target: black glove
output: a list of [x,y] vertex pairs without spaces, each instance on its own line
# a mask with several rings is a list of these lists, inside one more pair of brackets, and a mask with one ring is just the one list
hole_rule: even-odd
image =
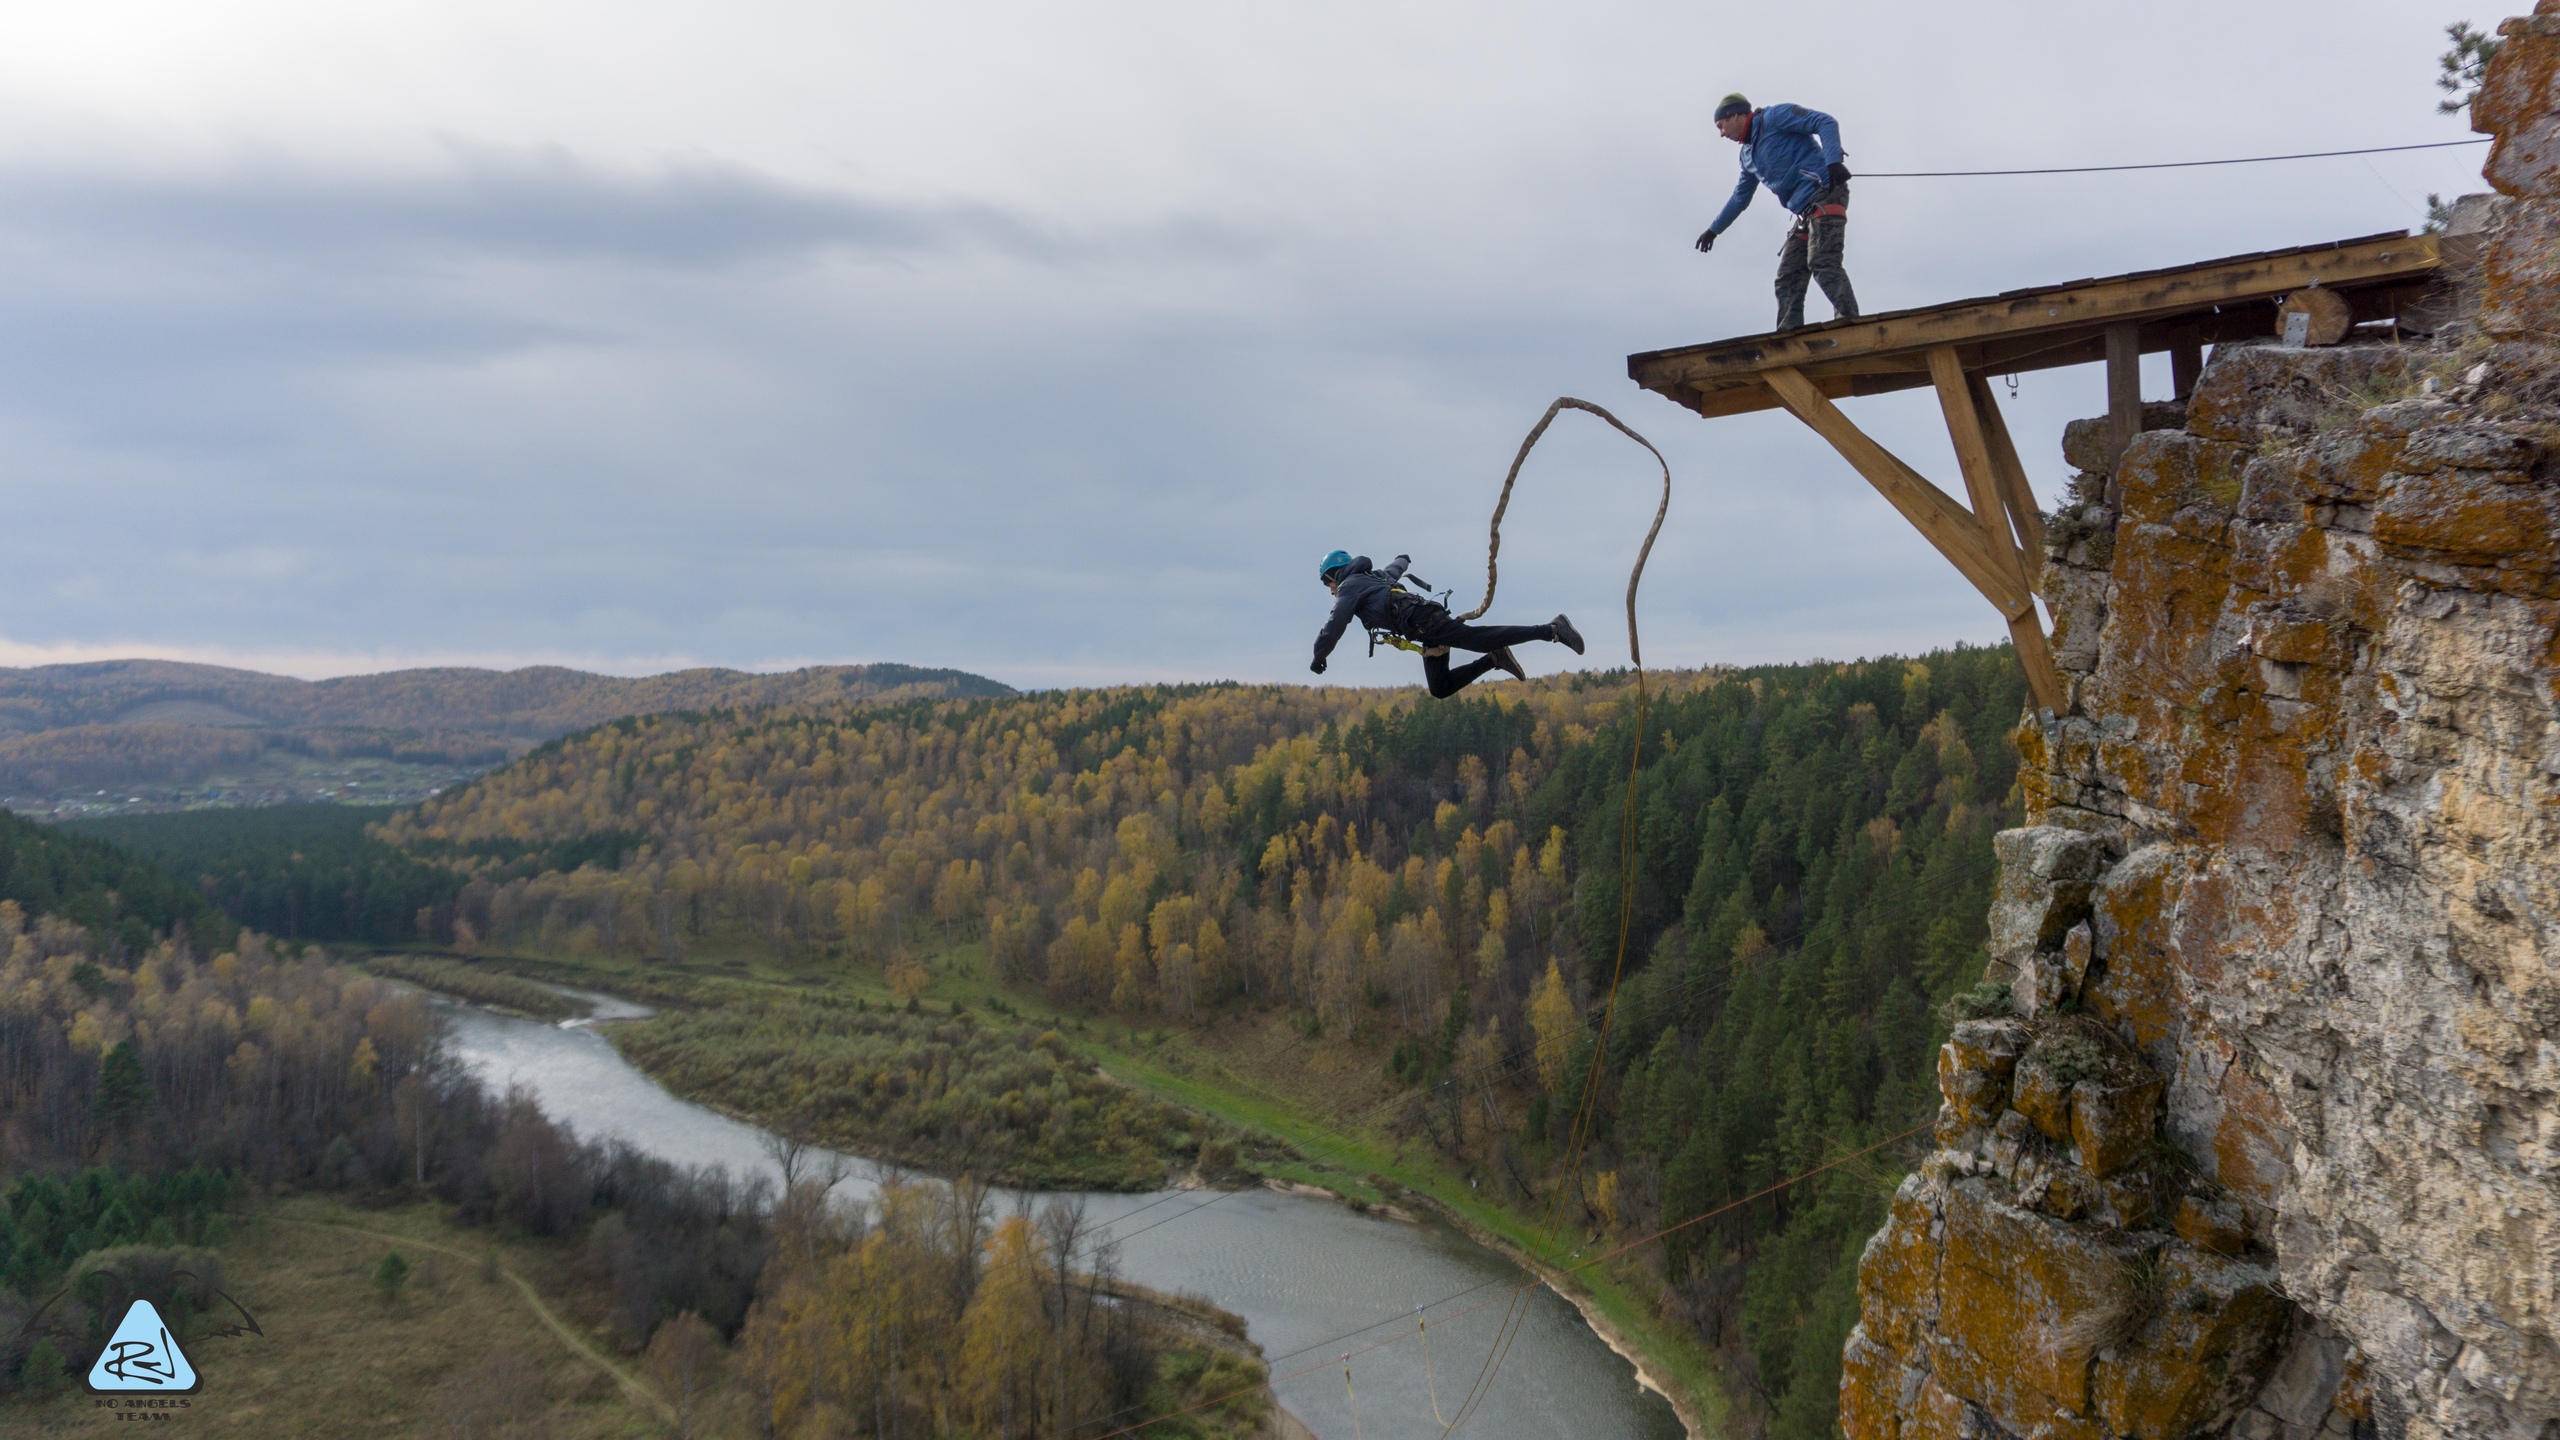
[[1701,253],[1711,252],[1717,235],[1712,229],[1701,233],[1695,242],[1695,248]]
[[1313,660],[1310,667],[1312,672],[1320,675],[1326,672],[1328,661],[1324,658],[1320,657]]
[[1828,169],[1828,181],[1831,186],[1836,187],[1845,185],[1852,179],[1852,172],[1842,163],[1832,163]]

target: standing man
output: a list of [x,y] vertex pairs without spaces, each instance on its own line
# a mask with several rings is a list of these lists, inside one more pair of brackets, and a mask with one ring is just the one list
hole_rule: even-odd
[[1764,185],[1796,219],[1781,250],[1776,284],[1779,312],[1775,328],[1781,332],[1803,326],[1808,280],[1818,280],[1838,318],[1855,318],[1860,312],[1842,261],[1850,178],[1836,121],[1828,114],[1785,103],[1757,109],[1740,93],[1726,96],[1713,113],[1717,132],[1741,146],[1740,180],[1723,210],[1694,244],[1701,253],[1712,250],[1715,240],[1753,200],[1756,186]]

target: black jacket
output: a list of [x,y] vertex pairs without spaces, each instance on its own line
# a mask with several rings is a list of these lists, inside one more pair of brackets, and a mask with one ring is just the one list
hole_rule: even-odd
[[1326,660],[1354,618],[1373,629],[1395,630],[1398,617],[1392,597],[1411,560],[1401,554],[1382,569],[1374,569],[1368,557],[1354,557],[1336,589],[1334,608],[1315,641],[1314,658],[1319,661]]

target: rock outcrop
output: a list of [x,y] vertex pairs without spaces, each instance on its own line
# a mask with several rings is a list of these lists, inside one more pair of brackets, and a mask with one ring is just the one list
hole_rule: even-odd
[[2087,474],[2050,528],[2044,584],[2070,707],[2021,727],[2028,825],[2002,836],[1990,975],[1942,1052],[1938,1149],[1905,1183],[1861,1264],[1861,1321],[1845,1352],[1841,1425],[1855,1440],[2374,1436],[2560,1438],[2560,528],[2560,18],[2560,0],[2508,24],[2473,116],[2498,138],[2486,174],[2509,201],[2481,244],[2473,312],[2426,342],[2220,348],[2182,414],[2153,414],[2112,475]]

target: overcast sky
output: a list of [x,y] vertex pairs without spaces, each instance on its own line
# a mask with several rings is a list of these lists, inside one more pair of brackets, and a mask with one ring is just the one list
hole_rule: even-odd
[[[1170,678],[1303,679],[1324,551],[1407,552],[1435,583],[1478,590],[1486,513],[1520,435],[1560,393],[1603,403],[1664,448],[1678,487],[1643,597],[1648,658],[1658,665],[1857,656],[1999,637],[1999,618],[1827,448],[1781,414],[1704,422],[1626,380],[1626,353],[1765,330],[1782,212],[1764,196],[1710,257],[1689,249],[1736,173],[1707,113],[1728,89],[1835,113],[1858,171],[2133,163],[2464,138],[2431,84],[2446,22],[2499,17],[2396,0],[1878,3],[909,4],[548,0],[91,2],[0,11],[0,665],[152,654],[321,676],[425,663],[564,663],[615,671],[887,660],[966,667],[1023,686]],[[2417,225],[2428,193],[2480,190],[2476,149],[2127,176],[1857,182],[1847,263],[1869,311]],[[1658,482],[1641,452],[1587,417],[1566,416],[1532,463],[1510,518],[1497,620],[1574,613],[1601,664],[1625,659],[1618,598]],[[2046,502],[2060,490],[2059,422],[2104,408],[2099,369],[2024,376],[2010,418]],[[1958,494],[1944,430],[1919,392],[1856,402],[1852,414]],[[1411,659],[1356,657],[1330,679],[1410,683]]]

